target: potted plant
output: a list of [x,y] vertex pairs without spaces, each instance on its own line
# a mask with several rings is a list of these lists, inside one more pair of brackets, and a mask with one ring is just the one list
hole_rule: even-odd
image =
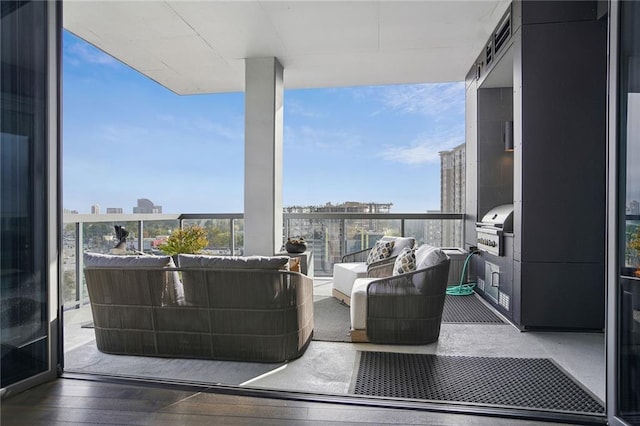
[[178,229],[174,230],[166,241],[158,247],[161,251],[168,255],[176,257],[179,254],[196,254],[201,253],[204,248],[208,245],[207,235],[205,229],[199,226],[189,226],[182,229]]
[[301,253],[305,252],[307,248],[307,244],[303,237],[298,238],[288,238],[285,244],[285,250],[289,253]]

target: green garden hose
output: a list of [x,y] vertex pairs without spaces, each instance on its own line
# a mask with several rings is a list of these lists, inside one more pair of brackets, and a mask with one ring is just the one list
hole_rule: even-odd
[[470,295],[474,293],[473,289],[474,289],[476,284],[472,282],[468,283],[463,283],[469,261],[473,255],[479,253],[477,250],[471,250],[471,251],[466,258],[464,263],[459,285],[451,286],[447,287],[446,294],[454,296],[465,296]]

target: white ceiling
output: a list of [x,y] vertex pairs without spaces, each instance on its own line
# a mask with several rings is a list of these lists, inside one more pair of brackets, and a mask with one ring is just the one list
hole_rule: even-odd
[[409,83],[462,81],[509,4],[510,0],[428,1],[196,1],[91,1],[68,0],[64,2],[64,25],[66,29],[178,94],[236,92],[244,90],[244,59],[250,57],[277,57],[285,68],[285,88],[312,88]]

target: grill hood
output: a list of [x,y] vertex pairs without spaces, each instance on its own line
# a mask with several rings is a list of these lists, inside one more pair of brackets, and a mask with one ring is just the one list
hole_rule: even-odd
[[477,222],[477,226],[482,227],[492,227],[501,229],[504,232],[513,232],[513,204],[505,204],[503,205],[497,206],[488,211],[483,217],[481,222]]

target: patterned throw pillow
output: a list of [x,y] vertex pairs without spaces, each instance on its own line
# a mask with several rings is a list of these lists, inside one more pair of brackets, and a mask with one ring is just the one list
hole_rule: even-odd
[[416,261],[415,250],[406,246],[398,256],[395,261],[393,269],[393,276],[399,275],[410,272],[416,271]]
[[383,260],[389,257],[394,247],[395,241],[386,241],[378,240],[374,245],[368,255],[366,262],[367,265],[378,261]]

